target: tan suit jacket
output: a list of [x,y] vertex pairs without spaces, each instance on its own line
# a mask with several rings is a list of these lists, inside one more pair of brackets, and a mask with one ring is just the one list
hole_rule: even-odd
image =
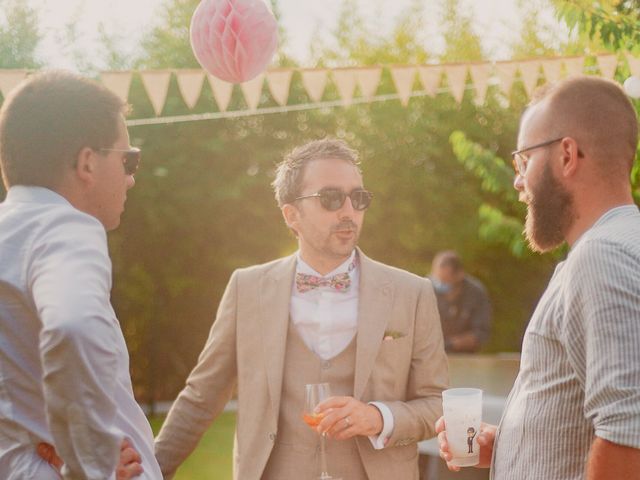
[[[234,271],[222,299],[206,345],[156,440],[156,454],[165,478],[171,478],[178,467],[194,449],[202,435],[223,409],[238,383],[238,412],[234,454],[234,478],[241,480],[260,480],[276,439],[291,291],[294,282],[296,255],[264,264]],[[359,251],[360,261],[359,312],[357,332],[354,397],[364,402],[380,401],[388,405],[394,416],[394,429],[386,448],[375,451],[367,437],[357,437],[358,450],[370,480],[417,479],[417,442],[435,436],[434,423],[441,414],[441,391],[448,385],[448,372],[436,300],[430,281],[412,274],[374,261]],[[382,340],[390,330],[403,336],[392,340]]]

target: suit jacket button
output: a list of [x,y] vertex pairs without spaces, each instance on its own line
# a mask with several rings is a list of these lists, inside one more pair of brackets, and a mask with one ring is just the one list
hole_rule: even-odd
[[322,368],[326,370],[330,369],[331,367],[331,362],[327,360],[322,363]]
[[271,432],[270,434],[269,432],[269,438],[271,441],[275,441],[276,437],[276,433]]

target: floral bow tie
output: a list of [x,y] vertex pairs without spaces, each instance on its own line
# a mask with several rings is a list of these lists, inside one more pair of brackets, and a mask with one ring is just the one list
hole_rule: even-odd
[[354,260],[350,265],[347,272],[345,272],[328,277],[321,277],[314,275],[299,273],[296,274],[296,288],[300,293],[304,293],[319,287],[327,286],[341,292],[347,292],[351,285],[351,279],[349,274],[356,266],[355,258]]

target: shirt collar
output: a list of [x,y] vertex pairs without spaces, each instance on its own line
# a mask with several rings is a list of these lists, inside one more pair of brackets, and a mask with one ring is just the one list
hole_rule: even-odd
[[581,236],[574,243],[571,249],[573,251],[582,239],[586,237],[588,233],[597,227],[599,227],[616,218],[632,214],[637,214],[639,210],[635,204],[629,204],[612,208],[603,214],[587,231],[583,232]]
[[50,189],[42,187],[35,186],[15,185],[8,189],[5,201],[9,203],[33,203],[48,204],[71,205],[66,198]]
[[[321,275],[311,267],[302,259],[299,250],[296,254],[297,262],[296,269],[296,273],[300,273],[322,277],[330,277],[337,274],[344,273],[350,273],[349,268],[355,259],[356,253],[355,248],[349,258],[335,269],[325,275]],[[357,263],[356,266],[357,269]]]

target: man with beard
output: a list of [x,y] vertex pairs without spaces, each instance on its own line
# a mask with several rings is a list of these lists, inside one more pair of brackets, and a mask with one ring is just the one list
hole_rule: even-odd
[[[447,385],[447,366],[435,296],[429,280],[373,261],[356,247],[366,210],[373,195],[364,189],[356,153],[340,140],[323,139],[294,149],[278,167],[273,187],[285,221],[298,240],[298,252],[288,257],[234,272],[223,297],[207,343],[185,387],[174,404],[156,442],[156,455],[166,478],[171,477],[230,398],[237,383],[238,409],[233,478],[293,480],[318,478],[318,432],[326,434],[330,473],[346,480],[418,479],[418,442],[435,435],[434,422],[441,414],[441,392]],[[315,431],[304,424],[305,384],[330,383],[333,396],[320,405],[315,413],[322,419]]]
[[[638,141],[638,125],[635,111],[620,87],[612,81],[582,76],[566,80],[543,91],[522,118],[517,151],[513,153],[517,173],[514,184],[527,208],[526,237],[534,251],[544,252],[554,249],[566,241],[570,248],[567,258],[558,265],[532,317],[523,342],[520,372],[508,400],[499,427],[484,425],[479,436],[481,466],[491,466],[493,479],[588,480],[638,478],[640,462],[640,213],[633,201],[629,179]],[[451,460],[443,422],[437,424],[442,456],[447,462]]]

